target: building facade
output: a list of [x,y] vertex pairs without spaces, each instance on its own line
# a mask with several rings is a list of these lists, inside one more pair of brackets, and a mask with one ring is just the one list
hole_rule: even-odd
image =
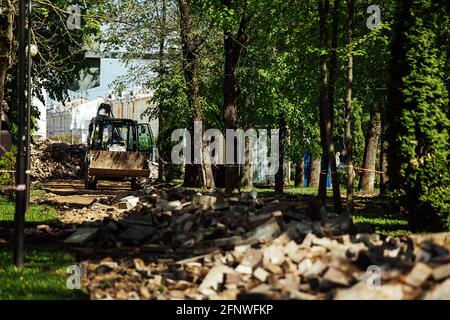
[[63,137],[74,142],[79,142],[86,143],[88,134],[89,124],[92,118],[96,116],[98,107],[102,103],[107,102],[112,104],[113,108],[113,113],[115,118],[122,118],[135,120],[139,123],[150,123],[154,135],[158,136],[158,120],[154,119],[150,121],[148,117],[142,116],[147,109],[152,107],[151,102],[151,95],[145,94],[137,94],[132,96],[130,95],[126,97],[117,99],[109,99],[99,98],[92,100],[81,98],[62,104],[53,104],[48,107],[46,117],[47,137]]

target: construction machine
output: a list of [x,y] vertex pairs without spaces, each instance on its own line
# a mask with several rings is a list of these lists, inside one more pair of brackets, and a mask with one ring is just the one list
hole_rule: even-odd
[[87,142],[88,150],[86,157],[86,164],[85,187],[90,190],[95,190],[99,180],[131,179],[131,186],[132,190],[136,190],[140,188],[140,183],[141,179],[149,178],[152,164],[155,160],[155,146],[153,134],[149,124],[139,124],[137,121],[129,119],[118,119],[114,117],[112,110],[112,105],[104,103],[99,106],[96,116],[90,122]]

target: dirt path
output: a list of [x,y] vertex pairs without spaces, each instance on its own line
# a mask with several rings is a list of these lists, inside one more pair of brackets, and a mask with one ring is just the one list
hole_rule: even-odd
[[122,195],[126,196],[130,191],[130,184],[126,182],[122,182],[100,181],[97,190],[87,190],[84,186],[84,181],[78,180],[56,180],[44,183],[42,188],[46,193],[44,196],[32,197],[32,202],[45,203],[53,206],[56,208],[68,209],[83,208],[88,206],[94,202],[98,198],[114,197]]

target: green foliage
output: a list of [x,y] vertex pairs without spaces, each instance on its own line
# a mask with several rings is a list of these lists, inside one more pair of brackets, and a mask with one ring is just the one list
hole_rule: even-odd
[[148,117],[152,119],[160,117],[164,120],[160,125],[160,130],[156,144],[160,151],[160,155],[163,161],[167,163],[166,170],[167,176],[166,178],[170,180],[181,176],[181,168],[176,165],[170,164],[171,155],[171,151],[178,142],[172,142],[171,137],[173,131],[179,129],[188,128],[189,111],[187,104],[187,99],[185,91],[185,81],[181,69],[181,63],[174,63],[164,76],[154,79],[154,86],[156,89],[151,103],[159,107],[153,108],[149,108],[141,117]]
[[[105,18],[99,14],[105,2],[110,0],[88,0],[82,1],[60,0],[42,0],[33,2],[32,27],[32,40],[38,49],[38,53],[33,59],[32,70],[33,76],[32,87],[33,93],[45,104],[45,98],[42,94],[44,89],[52,99],[63,101],[67,98],[68,90],[78,79],[81,71],[86,71],[89,66],[85,56],[86,47],[91,46],[100,31],[100,27]],[[11,122],[11,134],[14,142],[17,136],[17,77],[18,73],[17,52],[17,39],[14,39],[15,44],[5,84],[5,99],[10,107],[8,115]],[[82,16],[80,29],[68,30],[67,23],[70,13],[68,9],[71,4],[76,4],[80,6]],[[32,118],[36,119],[40,115],[37,106],[32,107]],[[14,27],[15,34],[17,34],[17,23]],[[5,19],[0,14],[0,19]]]
[[[15,170],[16,158],[16,150],[14,147],[12,150],[6,153],[2,156],[0,158],[0,170],[9,171],[13,171]],[[12,185],[14,183],[15,175],[14,173],[6,172],[0,172],[0,186],[4,186],[3,187]]]
[[448,92],[445,84],[443,71],[448,52],[440,45],[438,35],[443,25],[448,26],[448,13],[437,0],[416,1],[411,3],[399,2],[399,12],[404,20],[399,20],[396,26],[398,36],[394,46],[393,73],[391,78],[392,90],[390,96],[389,116],[390,160],[390,175],[401,206],[409,221],[411,227],[415,230],[450,230],[450,173],[449,169],[450,146],[448,108]]

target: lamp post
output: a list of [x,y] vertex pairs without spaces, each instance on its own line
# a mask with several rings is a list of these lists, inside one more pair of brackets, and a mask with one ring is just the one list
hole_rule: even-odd
[[26,63],[25,58],[25,48],[26,44],[25,33],[25,17],[26,13],[25,8],[25,0],[19,0],[18,38],[19,45],[18,54],[18,140],[18,147],[16,173],[16,201],[14,221],[14,264],[19,267],[22,267],[24,263],[24,229],[26,205],[26,191],[27,191],[25,175],[26,168],[25,147],[25,100],[25,67]]

